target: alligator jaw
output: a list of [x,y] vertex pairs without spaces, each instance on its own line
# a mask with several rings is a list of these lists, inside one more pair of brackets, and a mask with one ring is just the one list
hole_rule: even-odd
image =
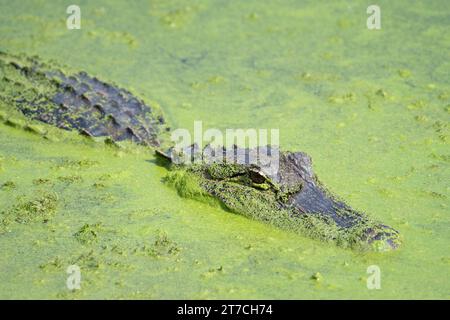
[[352,241],[357,241],[355,244],[361,247],[369,247],[376,251],[387,251],[397,249],[400,243],[399,238],[399,233],[392,228],[383,224],[371,221],[364,213],[356,211],[332,195],[318,182],[305,182],[300,191],[290,197],[289,206],[295,210],[300,215],[307,215],[315,217],[334,224],[342,231],[353,235]]

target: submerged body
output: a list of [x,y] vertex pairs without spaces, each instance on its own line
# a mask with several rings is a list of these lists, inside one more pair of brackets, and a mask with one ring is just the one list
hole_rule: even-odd
[[[279,155],[276,169],[263,163],[269,163],[263,154],[257,163],[235,161],[238,154],[249,154],[256,150],[233,147],[232,159],[224,148],[214,148],[210,146],[198,151],[194,145],[183,150],[188,154],[201,153],[201,161],[189,164],[179,164],[175,161],[173,149],[158,154],[169,160],[173,170],[167,179],[180,189],[186,185],[186,179],[195,184],[201,196],[207,195],[220,200],[228,209],[252,218],[326,241],[331,241],[346,247],[370,247],[377,250],[396,249],[399,244],[399,234],[393,229],[374,221],[364,214],[351,208],[328,191],[313,173],[311,158],[303,152],[283,152],[275,148]],[[82,72],[68,74],[29,58],[0,54],[0,102],[19,110],[26,116],[67,130],[77,130],[84,135],[107,138],[113,141],[129,140],[157,148],[161,146],[164,134],[169,130],[162,115],[129,92],[116,86],[102,82]],[[209,155],[216,154],[213,161]]]

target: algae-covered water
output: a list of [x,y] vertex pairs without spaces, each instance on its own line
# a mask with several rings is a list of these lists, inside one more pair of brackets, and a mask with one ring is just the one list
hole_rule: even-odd
[[[325,184],[354,206],[400,231],[404,242],[399,250],[386,253],[368,253],[346,250],[272,227],[197,201],[179,197],[176,191],[161,182],[167,171],[156,164],[152,151],[135,145],[121,150],[47,127],[47,139],[8,121],[0,123],[0,211],[3,222],[0,237],[0,298],[58,298],[71,299],[108,298],[193,299],[236,298],[317,299],[450,298],[450,237],[450,155],[449,142],[450,98],[450,6],[448,1],[377,1],[381,9],[381,30],[367,29],[367,1],[181,1],[77,1],[81,9],[81,30],[66,29],[68,1],[0,1],[0,50],[53,60],[132,90],[147,100],[159,103],[171,127],[193,129],[194,120],[202,120],[204,128],[279,128],[281,148],[304,151],[312,156],[316,173]],[[81,268],[81,290],[67,289],[67,267],[75,264]],[[381,269],[381,289],[367,288],[367,267],[375,265]],[[2,112],[12,112],[5,105]]]

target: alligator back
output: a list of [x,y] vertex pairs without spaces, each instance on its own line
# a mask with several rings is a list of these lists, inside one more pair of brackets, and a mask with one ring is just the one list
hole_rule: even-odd
[[50,67],[34,58],[23,57],[0,53],[0,101],[18,109],[27,117],[45,122],[67,130],[78,130],[83,134],[96,137],[101,136],[109,137],[114,141],[130,140],[142,144],[156,147],[160,146],[160,138],[162,133],[169,131],[161,114],[129,92],[114,85],[105,83],[83,72],[74,73],[69,75],[58,69]]

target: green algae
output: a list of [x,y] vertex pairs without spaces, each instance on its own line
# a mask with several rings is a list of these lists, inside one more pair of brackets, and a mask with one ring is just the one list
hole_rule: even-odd
[[83,244],[90,244],[96,241],[102,228],[101,227],[101,223],[98,223],[94,224],[86,224],[84,225],[73,235],[77,240],[78,241]]
[[[365,28],[366,1],[322,3],[315,1],[237,2],[193,1],[188,5],[179,1],[159,1],[132,6],[108,1],[82,2],[83,30],[66,30],[63,16],[67,3],[59,2],[0,3],[0,30],[1,51],[34,53],[45,59],[53,59],[130,89],[149,100],[157,100],[172,127],[191,128],[194,120],[204,120],[204,128],[279,128],[282,149],[303,150],[312,156],[318,177],[350,203],[400,230],[405,239],[400,251],[387,254],[357,253],[322,243],[226,212],[222,208],[183,198],[160,182],[168,173],[153,163],[154,159],[149,151],[131,146],[118,149],[46,126],[42,134],[27,133],[23,122],[16,128],[3,125],[6,118],[21,119],[7,104],[0,107],[0,182],[14,181],[16,189],[0,190],[0,212],[11,209],[16,198],[25,195],[24,202],[39,198],[38,188],[59,194],[56,212],[48,222],[11,223],[1,239],[0,288],[1,298],[155,298],[361,298],[366,299],[401,298],[448,298],[449,180],[448,124],[449,87],[447,53],[450,47],[444,1],[420,2],[381,2],[383,28],[375,33]],[[164,229],[182,250],[161,260],[146,254],[158,238],[158,229]],[[84,225],[100,223],[108,230],[97,241],[85,247],[72,236]],[[76,263],[82,268],[82,290],[71,292],[65,286],[67,265]],[[367,266],[375,264],[382,270],[382,290],[368,290],[366,286]],[[98,161],[96,166],[56,168],[64,159]],[[68,184],[57,180],[59,176],[80,175],[84,181]],[[104,183],[104,188],[93,188],[94,183]],[[33,184],[40,178],[51,183]],[[320,281],[310,279],[319,272]]]
[[7,230],[11,223],[15,223],[26,224],[37,221],[47,223],[56,213],[58,201],[58,195],[55,193],[43,192],[39,192],[40,194],[31,199],[20,197],[12,207],[4,211],[0,212],[0,226],[2,230]]
[[184,171],[172,171],[165,177],[164,181],[176,188],[179,194],[184,197],[202,199],[206,199],[210,196],[200,187],[200,180],[198,176],[192,173]]
[[207,166],[207,171],[210,176],[214,179],[220,179],[229,178],[243,172],[245,172],[242,167],[236,164],[235,164],[213,163]]
[[1,189],[8,190],[15,189],[16,187],[16,183],[15,185],[14,181],[8,181],[4,182],[1,186]]
[[166,255],[175,255],[180,252],[181,248],[177,244],[177,243],[170,239],[165,231],[158,230],[156,238],[154,242],[150,248],[144,247],[144,251],[151,256],[158,257]]

